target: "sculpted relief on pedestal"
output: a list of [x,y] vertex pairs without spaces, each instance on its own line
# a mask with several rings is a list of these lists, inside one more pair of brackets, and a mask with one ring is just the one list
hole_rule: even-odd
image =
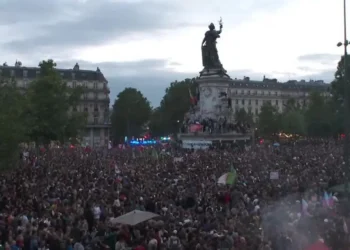
[[204,96],[208,98],[209,97],[212,95],[212,89],[209,87],[205,87],[207,88],[203,88],[203,92]]

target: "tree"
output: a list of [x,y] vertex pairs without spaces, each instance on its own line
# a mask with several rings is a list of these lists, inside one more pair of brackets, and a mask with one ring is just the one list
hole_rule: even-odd
[[[334,113],[334,119],[332,129],[333,127],[333,134],[339,134],[344,132],[344,122],[345,112],[344,102],[345,96],[345,84],[344,75],[345,71],[344,66],[344,57],[343,55],[338,63],[337,69],[335,73],[335,78],[331,85],[332,100],[331,100],[330,104]],[[347,84],[349,84],[350,70],[350,65],[349,61],[350,59],[350,55],[348,55],[347,62],[347,77],[348,81]],[[350,91],[350,88],[347,89]]]
[[18,159],[18,152],[19,146],[21,142],[25,141],[26,127],[24,121],[24,108],[26,105],[26,100],[25,96],[21,94],[19,89],[18,89],[14,80],[10,79],[0,79],[0,107],[2,107],[0,110],[0,168],[2,169],[10,167],[15,163],[16,163],[15,159]]
[[284,110],[283,108],[284,113],[288,113],[289,112],[299,110],[297,111],[301,110],[301,106],[300,105],[294,98],[291,98],[287,100],[286,104],[284,104]]
[[258,130],[260,134],[268,136],[275,134],[279,132],[281,128],[281,116],[279,113],[277,108],[273,106],[269,102],[265,102],[262,106],[261,108],[261,112],[259,113],[258,122]]
[[149,102],[145,96],[138,90],[134,88],[126,88],[118,94],[117,98],[114,103],[111,117],[112,127],[111,131],[115,141],[121,141],[126,136],[138,136],[142,133],[144,129],[144,125],[149,121],[152,109]]
[[304,113],[300,110],[292,110],[282,114],[282,131],[288,134],[295,134],[304,135],[306,132],[306,127]]
[[169,87],[165,90],[165,94],[162,100],[161,99],[160,107],[155,110],[152,115],[150,126],[153,135],[154,134],[161,135],[173,133],[177,133],[179,129],[179,124],[183,122],[185,114],[190,110],[191,104],[190,95],[195,96],[197,88],[197,84],[194,77],[193,79],[186,79],[180,82],[176,81],[171,83]]
[[249,109],[247,113],[244,108],[240,108],[242,109],[236,110],[235,115],[235,121],[243,124],[247,124],[252,125],[254,121],[252,111],[251,113],[251,109],[250,111]]
[[335,118],[334,113],[331,109],[331,105],[330,100],[321,95],[321,93],[317,92],[313,92],[310,96],[310,101],[305,113],[305,118],[307,126],[307,131],[309,136],[326,137],[332,135],[333,130],[332,125]]
[[164,119],[163,118],[163,113],[160,108],[161,107],[156,107],[158,108],[153,109],[151,113],[150,120],[149,128],[153,136],[163,136],[167,134],[168,131],[169,133],[168,129],[165,124],[166,123]]
[[302,135],[306,133],[306,126],[305,121],[304,110],[302,109],[300,104],[293,98],[287,100],[286,105],[285,103],[284,108],[281,119],[282,123],[282,128],[283,132],[290,134],[297,134]]
[[77,135],[79,131],[84,127],[85,123],[84,115],[77,112],[68,112],[71,108],[76,106],[79,102],[83,91],[81,87],[71,88],[69,87],[65,81],[64,83],[56,70],[56,63],[50,59],[51,60],[39,62],[40,72],[38,79],[30,83],[29,87],[26,94],[28,101],[27,113],[28,115],[27,124],[30,130],[28,134],[31,140],[40,143],[47,144],[51,141],[56,140],[63,142],[68,138]]

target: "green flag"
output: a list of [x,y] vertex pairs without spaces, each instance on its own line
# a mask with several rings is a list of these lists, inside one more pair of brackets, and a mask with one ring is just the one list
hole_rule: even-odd
[[230,185],[234,185],[236,181],[237,177],[237,173],[233,166],[234,165],[231,165],[230,170],[231,171],[227,174],[226,183],[226,184]]

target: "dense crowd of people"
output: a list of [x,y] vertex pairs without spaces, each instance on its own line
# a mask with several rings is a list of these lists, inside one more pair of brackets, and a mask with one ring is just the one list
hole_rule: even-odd
[[215,134],[228,133],[232,132],[245,134],[249,132],[250,132],[250,127],[249,123],[239,122],[233,123],[229,123],[225,117],[223,117],[216,120],[217,119],[209,119],[211,118],[203,119],[188,119],[184,121],[180,128],[181,133],[197,132],[201,132],[211,134]]
[[[239,150],[212,149],[204,151],[183,150],[177,148],[157,149],[95,149],[88,152],[81,148],[53,149],[40,152],[36,157],[33,153],[27,154],[21,167],[1,176],[0,219],[0,233],[1,249],[50,249],[111,249],[115,250],[134,249],[150,249],[217,250],[222,249],[257,250],[303,250],[315,242],[323,242],[331,249],[349,249],[348,214],[342,194],[331,194],[332,205],[325,206],[324,192],[330,193],[329,188],[344,181],[342,146],[340,141],[311,141],[278,146],[261,145]],[[115,223],[115,218],[135,209],[155,213],[159,216],[133,226]],[[233,168],[237,171],[237,179],[231,185],[218,185],[218,178]],[[271,178],[271,171],[278,174]]]

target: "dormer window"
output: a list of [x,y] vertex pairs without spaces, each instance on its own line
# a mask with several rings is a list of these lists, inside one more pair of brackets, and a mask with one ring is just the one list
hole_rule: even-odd
[[78,71],[79,69],[79,64],[77,62],[73,68],[73,70]]

